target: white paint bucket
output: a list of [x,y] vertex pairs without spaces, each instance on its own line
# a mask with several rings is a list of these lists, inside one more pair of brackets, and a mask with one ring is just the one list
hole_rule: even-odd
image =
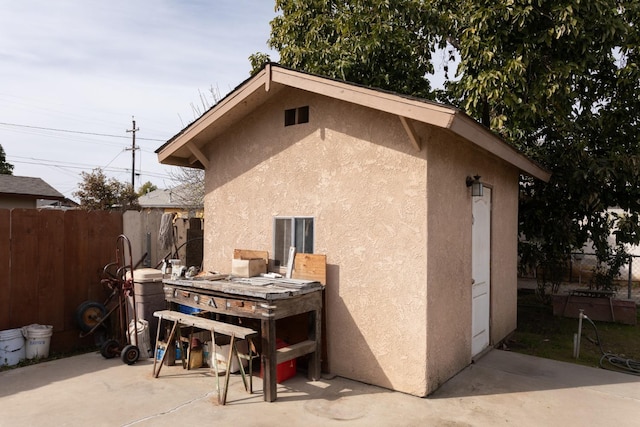
[[22,332],[26,340],[26,359],[45,358],[49,356],[50,340],[53,333],[53,328],[51,325],[47,325],[31,324],[33,325],[26,326],[22,328]]
[[[153,357],[153,346],[152,348],[150,342],[149,321],[142,319],[137,320],[137,346],[140,353],[139,358],[142,359]],[[136,324],[134,320],[131,320],[129,327],[129,336],[131,344],[135,345],[136,343],[135,336],[136,338]]]
[[13,366],[17,364],[26,357],[25,350],[25,341],[21,329],[12,329],[0,331],[0,366],[4,365]]

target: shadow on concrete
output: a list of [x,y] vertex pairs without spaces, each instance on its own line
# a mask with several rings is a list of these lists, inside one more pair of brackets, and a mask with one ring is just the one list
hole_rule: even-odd
[[[0,373],[0,397],[11,395],[43,387],[58,382],[86,375],[91,375],[105,369],[110,369],[116,366],[124,365],[120,358],[105,359],[98,353],[79,355],[11,369]],[[152,364],[152,359],[148,361],[144,360],[136,364]]]

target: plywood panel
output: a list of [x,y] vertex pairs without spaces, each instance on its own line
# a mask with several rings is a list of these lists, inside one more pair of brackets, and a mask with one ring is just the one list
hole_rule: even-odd
[[317,281],[326,286],[326,255],[320,254],[316,254],[296,253],[294,261],[294,265],[293,278],[311,280]]
[[0,300],[0,330],[10,329],[10,297],[11,293],[9,268],[10,262],[10,210],[6,209],[0,209],[0,273]]

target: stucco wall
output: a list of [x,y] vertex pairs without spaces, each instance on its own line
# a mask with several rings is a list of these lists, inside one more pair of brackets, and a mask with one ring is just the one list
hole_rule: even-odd
[[0,208],[5,208],[9,209],[14,208],[37,208],[37,203],[36,199],[20,196],[16,196],[4,195],[0,200]]
[[483,183],[492,188],[491,255],[491,310],[490,317],[491,345],[497,343],[516,328],[517,231],[518,171],[514,168],[446,131],[437,131],[427,148],[428,158],[428,265],[427,356],[429,394],[471,362],[471,303],[472,279],[471,270],[472,198],[465,182],[467,176],[480,175]]
[[[207,224],[205,240],[205,269],[229,272],[233,248],[272,250],[273,217],[278,216],[311,216],[315,218],[315,252],[327,254],[328,276],[326,299],[329,367],[332,373],[418,395],[424,395],[426,388],[426,168],[425,150],[419,152],[411,146],[398,118],[304,92],[287,90],[206,147],[210,164],[206,177],[205,220]],[[310,106],[310,123],[284,127],[284,109]]]
[[[329,370],[335,374],[421,396],[425,396],[471,362],[471,196],[465,184],[465,176],[478,174],[493,190],[491,343],[497,342],[516,327],[517,170],[450,133],[415,123],[424,147],[419,152],[411,145],[398,117],[301,91],[287,89],[233,126],[204,148],[210,163],[206,176],[204,269],[228,273],[234,248],[273,251],[273,220],[275,216],[310,216],[315,218],[315,252],[327,254],[328,280],[326,292]],[[310,123],[284,127],[284,110],[309,105]]]

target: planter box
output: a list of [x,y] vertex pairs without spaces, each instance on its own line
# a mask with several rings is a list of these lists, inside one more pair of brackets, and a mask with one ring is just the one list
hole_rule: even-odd
[[579,318],[579,310],[583,309],[586,316],[593,320],[597,321],[614,322],[631,325],[636,325],[637,321],[637,310],[635,301],[631,300],[614,299],[569,295],[553,295],[553,314],[557,316],[562,316],[572,318]]

